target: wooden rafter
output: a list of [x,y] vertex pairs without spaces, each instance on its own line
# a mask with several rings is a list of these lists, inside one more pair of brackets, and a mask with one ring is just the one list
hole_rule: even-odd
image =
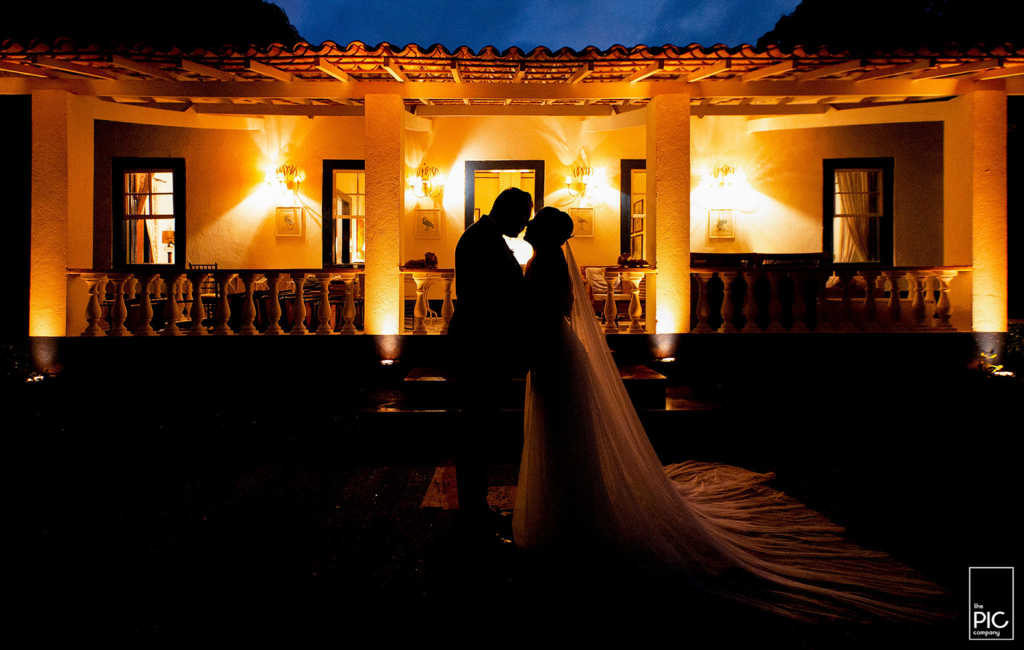
[[633,73],[625,80],[629,83],[636,83],[643,80],[660,73],[664,70],[664,60],[660,59]]
[[512,83],[521,83],[526,73],[526,66],[525,62],[519,62],[518,67],[513,76]]
[[594,62],[588,62],[588,63],[577,68],[572,74],[568,80],[568,83],[573,84],[580,82],[594,72]]
[[120,68],[138,73],[163,79],[170,81],[178,81],[177,76],[161,68],[148,64],[135,61],[119,55],[115,54],[111,56],[111,63]]
[[455,83],[463,83],[463,79],[462,74],[459,68],[457,60],[452,59],[449,65],[449,70]]
[[406,74],[402,71],[401,66],[390,57],[385,57],[381,65],[382,69],[389,73],[395,80],[404,83],[408,82],[409,80]]
[[818,68],[798,74],[796,78],[799,81],[808,81],[830,76],[843,74],[863,69],[866,63],[862,60],[858,59],[833,65]]
[[688,74],[685,80],[690,83],[702,80],[714,76],[731,68],[731,61],[728,59],[724,59],[713,65],[702,68]]
[[914,75],[913,79],[935,79],[988,70],[1002,66],[1000,59],[991,59],[958,65],[926,70]]
[[239,78],[232,73],[210,66],[187,59],[182,59],[179,63],[179,67],[188,72],[224,81],[234,81]]
[[348,73],[341,70],[341,69],[327,61],[324,57],[317,56],[314,62],[314,67],[318,70],[339,81],[346,82],[352,82],[353,78]]
[[277,80],[287,82],[291,82],[295,80],[293,75],[277,68],[252,59],[247,59],[245,65],[246,69]]
[[1024,65],[1016,65],[991,70],[979,76],[978,80],[982,81],[986,80],[1008,78],[1024,75]]
[[110,80],[117,81],[123,77],[101,69],[61,60],[41,55],[34,55],[34,61],[37,66],[106,80]]
[[892,77],[923,70],[930,68],[934,66],[934,61],[930,59],[926,59],[905,64],[887,67],[872,71],[865,72],[856,79],[857,82],[861,82]]
[[0,62],[0,71],[13,73],[26,76],[40,78],[52,78],[52,74],[43,68],[30,65],[12,64]]
[[742,81],[752,81],[787,72],[793,70],[795,66],[795,60],[789,59],[776,64],[756,69],[747,72],[740,76]]

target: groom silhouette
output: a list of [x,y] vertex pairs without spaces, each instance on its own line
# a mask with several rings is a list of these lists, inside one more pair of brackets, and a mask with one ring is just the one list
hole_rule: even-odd
[[503,533],[499,517],[488,507],[486,485],[488,433],[500,411],[502,394],[510,377],[526,373],[514,343],[522,337],[522,327],[518,317],[524,289],[523,270],[502,236],[515,237],[523,230],[533,211],[533,200],[528,192],[510,187],[499,194],[489,214],[483,216],[463,232],[456,249],[457,303],[448,330],[449,356],[457,378],[462,414],[456,441],[456,476],[460,518],[468,530]]

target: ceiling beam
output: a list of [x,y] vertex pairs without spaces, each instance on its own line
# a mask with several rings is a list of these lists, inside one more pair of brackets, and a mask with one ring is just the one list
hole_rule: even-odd
[[913,79],[917,80],[937,78],[942,78],[988,70],[1000,67],[1002,63],[999,59],[993,59],[979,61],[958,65],[926,70],[914,75]]
[[516,71],[513,76],[512,83],[520,83],[522,82],[526,72],[526,66],[524,62],[520,62]]
[[636,71],[624,80],[629,83],[636,83],[650,77],[658,74],[664,70],[664,61],[660,59],[643,68]]
[[859,70],[865,68],[865,61],[858,59],[829,66],[818,68],[798,74],[796,78],[799,81],[808,81],[818,79],[829,76],[843,74]]
[[455,83],[463,83],[463,78],[461,73],[459,69],[457,60],[453,59],[450,63],[449,68],[450,72]]
[[711,66],[696,70],[688,75],[686,79],[688,83],[696,82],[714,76],[731,68],[731,61],[727,58]]
[[403,83],[407,83],[409,80],[405,73],[401,69],[400,65],[394,62],[391,57],[385,57],[381,67],[386,71],[397,81]]
[[570,77],[566,83],[573,84],[578,83],[591,74],[594,70],[594,62],[588,62],[587,64],[579,67]]
[[794,59],[789,59],[776,64],[756,69],[746,72],[740,77],[743,82],[751,81],[779,74],[793,70],[795,63]]
[[352,82],[353,78],[348,74],[329,62],[324,57],[316,56],[314,63],[314,67],[320,71],[337,80],[343,82]]
[[235,74],[210,66],[187,59],[181,59],[179,63],[179,67],[188,72],[209,77],[223,81],[236,81],[239,79]]
[[33,58],[36,65],[41,67],[107,80],[118,81],[124,76],[103,70],[79,64],[52,58],[42,55],[35,55]]
[[979,81],[995,79],[1000,79],[1024,75],[1024,65],[1014,65],[1016,66],[1011,66],[994,69],[984,73],[978,77]]
[[166,70],[152,65],[135,61],[119,55],[115,54],[111,56],[111,63],[116,66],[126,70],[171,81],[179,81],[178,77]]
[[829,104],[780,105],[725,105],[695,106],[691,108],[691,116],[698,117],[723,115],[746,116],[788,115],[809,114],[822,114],[830,110]]
[[856,78],[856,82],[862,82],[887,78],[927,69],[934,66],[934,61],[929,59],[888,67],[866,72]]
[[38,78],[51,78],[54,76],[43,68],[30,65],[11,64],[4,62],[0,62],[0,71],[7,72]]
[[269,65],[264,64],[252,59],[246,59],[246,69],[260,74],[269,77],[285,82],[292,82],[296,78],[291,74]]
[[197,113],[204,114],[251,115],[285,115],[308,116],[364,116],[364,107],[336,106],[267,105],[259,104],[204,104],[192,104],[191,109]]

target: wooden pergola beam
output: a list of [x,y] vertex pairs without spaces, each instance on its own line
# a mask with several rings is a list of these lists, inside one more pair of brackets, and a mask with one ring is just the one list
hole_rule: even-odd
[[343,82],[352,82],[353,78],[348,74],[329,62],[323,57],[317,56],[314,62],[314,67],[320,71],[337,80]]
[[516,71],[513,76],[512,83],[520,83],[522,82],[526,72],[526,66],[524,62],[520,62]]
[[573,84],[578,83],[591,74],[594,70],[594,62],[588,62],[587,64],[579,67],[570,77],[566,83]]
[[42,55],[34,55],[34,61],[37,66],[106,80],[116,81],[120,80],[122,76],[102,70],[79,64],[52,58]]
[[400,65],[394,62],[391,57],[385,57],[381,65],[382,69],[386,71],[397,81],[403,83],[407,83],[409,80],[406,74],[401,69]]
[[0,71],[6,72],[38,78],[52,78],[53,75],[43,68],[31,65],[12,64],[4,62],[0,62]]
[[664,70],[664,60],[658,60],[643,68],[636,71],[624,80],[629,83],[636,83],[650,77],[658,74]]
[[696,82],[719,74],[731,68],[731,61],[727,58],[711,66],[699,69],[689,74],[685,80],[689,83]]
[[855,81],[862,82],[887,78],[928,69],[934,66],[934,61],[929,59],[903,64],[866,72],[858,77]]
[[217,79],[221,81],[235,81],[239,78],[232,73],[210,66],[187,59],[181,59],[179,63],[179,67],[188,72]]
[[459,69],[457,60],[453,59],[449,65],[449,70],[455,83],[463,83],[463,79],[461,71]]
[[245,67],[249,70],[265,76],[286,82],[291,82],[295,80],[293,75],[285,71],[283,71],[275,67],[264,64],[252,59],[247,59]]
[[799,81],[808,81],[818,79],[829,76],[843,74],[865,68],[865,61],[858,59],[829,66],[818,68],[798,74],[796,78]]
[[1014,77],[1024,75],[1024,65],[1014,65],[1016,66],[1011,66],[994,69],[984,73],[978,77],[979,81],[985,80],[1000,79]]
[[756,69],[746,72],[740,77],[743,82],[752,81],[779,74],[793,70],[795,66],[795,60],[789,59],[776,64]]
[[130,71],[171,81],[178,81],[177,76],[161,68],[148,64],[135,61],[119,55],[115,54],[111,56],[111,63],[116,66]]
[[998,59],[978,61],[959,65],[945,67],[922,71],[912,78],[916,80],[942,78],[988,70],[1000,67],[1003,63]]

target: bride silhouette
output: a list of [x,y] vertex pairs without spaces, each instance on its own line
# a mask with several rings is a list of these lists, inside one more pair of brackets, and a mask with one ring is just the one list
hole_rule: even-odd
[[663,467],[647,438],[596,321],[568,244],[574,224],[567,213],[545,207],[528,223],[525,238],[535,249],[525,272],[525,291],[536,321],[528,345],[531,355],[525,410],[525,435],[513,521],[516,546],[572,562],[584,555],[590,566],[622,566],[658,581],[723,596],[797,619],[881,617],[892,619],[929,620],[937,617],[934,600],[941,590],[883,554],[862,549],[841,539],[840,528],[796,501],[763,485],[774,476],[717,464],[690,462]]

